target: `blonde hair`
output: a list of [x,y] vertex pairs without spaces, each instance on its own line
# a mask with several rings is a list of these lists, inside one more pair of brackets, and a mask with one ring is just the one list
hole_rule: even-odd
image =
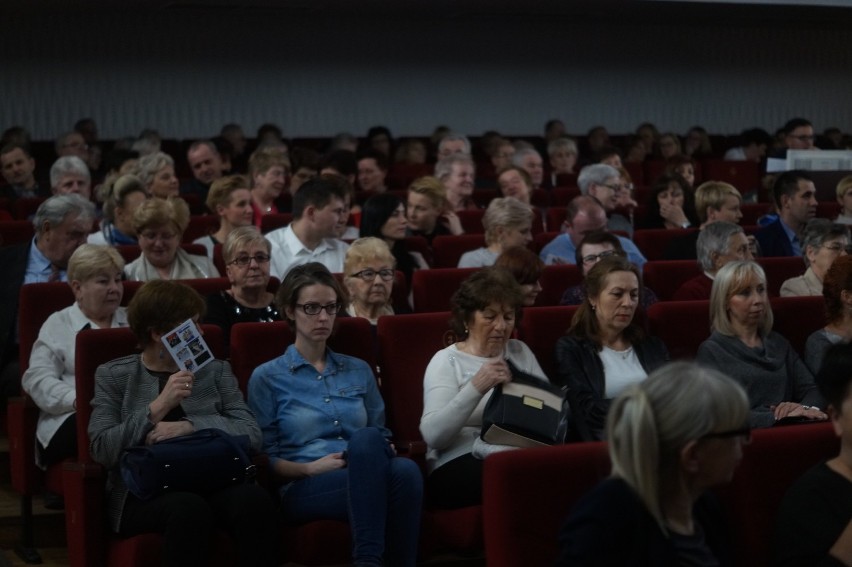
[[694,198],[697,216],[702,223],[707,221],[707,207],[720,210],[724,204],[725,199],[729,196],[736,196],[742,203],[742,196],[738,190],[732,185],[728,183],[719,181],[708,181],[703,183],[696,188]]
[[123,258],[114,247],[106,245],[97,245],[85,243],[78,247],[71,256],[68,262],[67,271],[68,281],[77,281],[84,282],[102,274],[122,273],[125,265]]
[[741,429],[747,423],[749,408],[748,398],[743,388],[732,379],[718,371],[686,362],[674,362],[654,371],[646,380],[632,385],[613,401],[609,411],[606,428],[609,454],[612,464],[612,476],[623,479],[637,494],[665,534],[666,533],[661,502],[663,475],[678,467],[678,455],[684,446],[709,434]]
[[105,218],[111,222],[115,222],[115,211],[117,207],[123,207],[126,199],[130,195],[136,192],[144,193],[147,197],[147,191],[146,187],[138,176],[131,174],[125,174],[108,180],[101,186],[103,201],[103,213]]
[[232,230],[227,236],[222,248],[223,259],[227,265],[234,260],[237,252],[248,248],[255,244],[263,244],[268,254],[271,252],[271,244],[269,240],[264,237],[256,227],[252,226],[244,226]]
[[482,223],[485,229],[485,240],[488,245],[495,244],[499,236],[499,229],[520,228],[532,224],[533,212],[531,207],[512,197],[505,198],[496,198],[491,201],[482,219]]
[[[737,336],[728,314],[728,303],[730,298],[745,288],[753,279],[757,279],[759,284],[766,286],[766,276],[762,267],[754,261],[733,261],[725,265],[716,273],[712,288],[710,299],[710,316],[712,329],[724,335],[731,336]],[[763,335],[767,335],[772,329],[774,319],[770,303],[767,298],[760,326],[760,330]]]
[[396,261],[387,243],[382,239],[375,237],[364,237],[356,240],[352,243],[347,251],[344,262],[344,273],[347,280],[352,277],[356,267],[374,259],[385,263],[392,267],[395,267]]
[[167,199],[148,199],[137,208],[133,216],[133,226],[136,233],[141,233],[147,226],[162,226],[172,223],[182,236],[188,225],[190,214],[188,204],[180,198],[171,197]]
[[849,189],[852,189],[852,175],[848,175],[839,181],[836,187],[836,193],[838,198],[842,199],[843,197]]
[[174,161],[171,156],[163,152],[157,152],[140,157],[135,166],[130,172],[137,175],[147,189],[152,185],[155,177],[159,171],[168,166],[174,168]]
[[287,155],[283,153],[281,149],[277,147],[262,147],[253,152],[249,159],[249,174],[253,185],[254,181],[254,176],[260,174],[264,174],[273,167],[280,166],[284,168],[287,173],[291,168],[291,164]]
[[435,207],[442,210],[447,207],[446,189],[439,179],[432,176],[426,176],[415,179],[408,188],[408,193],[414,193],[425,196],[432,204]]
[[248,178],[243,175],[232,175],[218,178],[211,184],[206,201],[206,205],[211,213],[216,214],[218,206],[226,206],[230,203],[232,193],[237,190],[242,189],[250,190],[250,183]]

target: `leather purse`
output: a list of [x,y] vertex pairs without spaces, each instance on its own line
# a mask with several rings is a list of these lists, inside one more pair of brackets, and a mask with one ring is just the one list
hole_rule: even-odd
[[257,470],[249,457],[250,439],[248,435],[233,436],[219,429],[210,428],[197,431],[191,434],[162,441],[152,445],[130,447],[123,453],[120,463],[120,471],[123,479],[130,492],[141,500],[148,500],[164,492],[183,491],[208,494],[229,486],[253,480]]
[[516,447],[532,447],[559,444],[564,442],[568,425],[570,421],[568,414],[570,410],[562,388],[528,374],[518,369],[511,361],[507,360],[512,376],[512,381],[495,387],[483,413],[483,423],[480,438],[488,443]]

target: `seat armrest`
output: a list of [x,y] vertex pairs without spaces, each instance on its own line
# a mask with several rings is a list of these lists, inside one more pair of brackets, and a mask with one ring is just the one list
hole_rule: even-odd
[[28,395],[9,399],[7,407],[7,421],[9,444],[11,479],[13,489],[21,495],[33,495],[39,488],[42,481],[42,473],[35,464],[35,436],[39,413],[39,409]]
[[109,534],[105,516],[105,493],[106,471],[100,464],[70,462],[63,465],[63,481],[65,492],[65,512],[68,553],[71,567],[101,567],[105,565]]

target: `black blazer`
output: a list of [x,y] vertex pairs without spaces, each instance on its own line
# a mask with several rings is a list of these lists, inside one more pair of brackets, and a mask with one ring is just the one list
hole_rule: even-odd
[[780,217],[773,222],[755,233],[755,237],[759,244],[762,256],[769,257],[773,257],[794,256],[792,245],[781,223]]
[[24,281],[32,241],[0,248],[0,261],[4,274],[0,281],[0,350],[0,368],[4,367],[18,354],[15,345],[15,327],[17,319],[20,291]]

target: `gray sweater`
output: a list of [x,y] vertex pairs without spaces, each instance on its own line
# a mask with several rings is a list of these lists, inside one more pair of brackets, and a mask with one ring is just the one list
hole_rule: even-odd
[[710,337],[700,345],[695,361],[707,366],[714,368],[734,378],[746,389],[750,403],[750,427],[771,427],[775,422],[771,407],[785,400],[824,408],[824,402],[819,394],[811,372],[785,338],[773,331],[763,338],[763,349],[753,349],[744,344],[739,338],[720,334],[714,331]]

